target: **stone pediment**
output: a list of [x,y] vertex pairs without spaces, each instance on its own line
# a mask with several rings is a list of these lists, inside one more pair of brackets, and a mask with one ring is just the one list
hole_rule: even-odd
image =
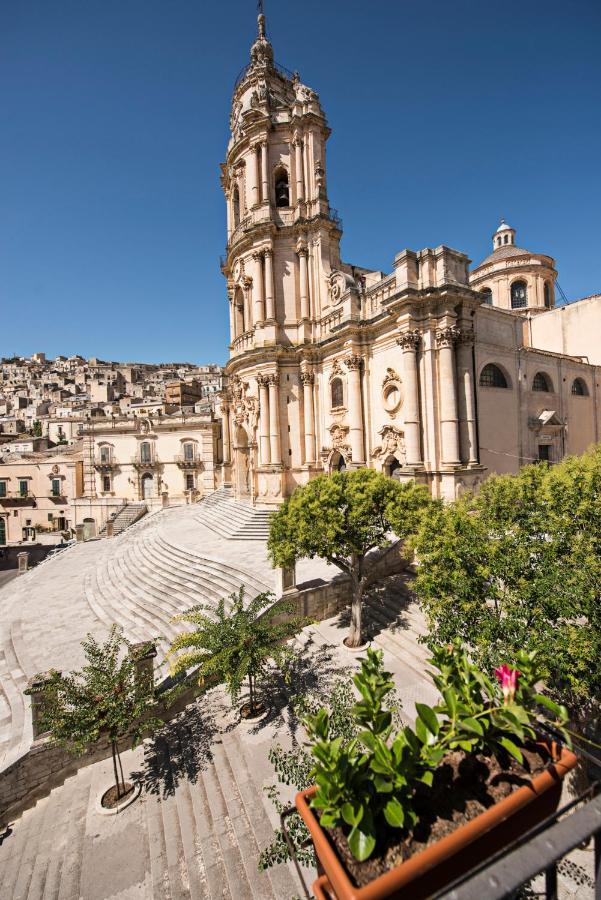
[[529,426],[533,431],[557,432],[563,430],[565,426],[554,410],[549,410],[545,409],[540,412],[538,416],[529,419]]

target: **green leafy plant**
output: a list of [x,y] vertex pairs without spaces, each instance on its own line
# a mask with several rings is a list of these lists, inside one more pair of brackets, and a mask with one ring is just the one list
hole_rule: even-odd
[[359,730],[357,736],[345,744],[341,737],[331,737],[329,712],[325,708],[305,720],[314,759],[313,775],[318,789],[310,804],[320,811],[320,824],[324,827],[347,827],[349,849],[358,860],[366,860],[375,848],[378,833],[386,825],[398,829],[410,827],[417,821],[412,801],[415,785],[420,781],[431,785],[432,774],[422,751],[422,742],[410,728],[404,726],[392,737],[392,715],[384,701],[394,686],[389,673],[383,670],[383,652],[368,649],[366,659],[362,661],[361,670],[353,679],[360,697],[351,710]]
[[[356,697],[351,675],[346,673],[336,677],[327,690],[327,708],[329,716],[329,732],[331,739],[340,738],[343,744],[356,738],[361,729],[353,713]],[[279,743],[270,748],[269,757],[279,781],[300,791],[308,788],[313,782],[313,759],[307,748],[296,744],[292,750],[284,749]],[[299,814],[293,814],[287,820],[287,829],[298,860],[304,865],[313,866],[315,862],[313,851],[305,845],[311,836]],[[261,852],[258,867],[263,870],[290,859],[289,849],[281,828],[276,828],[272,843]],[[314,692],[307,695],[294,695],[290,702],[291,710],[300,718],[316,715],[324,703],[323,693]],[[400,703],[394,689],[388,692],[383,701],[384,707],[390,711],[395,728],[401,727]],[[288,805],[282,802],[279,789],[273,784],[265,789],[279,815]]]
[[441,695],[441,702],[433,709],[417,704],[418,716],[416,727],[417,734],[425,742],[426,738],[435,745],[435,755],[459,748],[468,753],[483,752],[487,754],[508,753],[519,762],[523,762],[522,745],[536,738],[536,725],[548,719],[548,713],[552,714],[551,724],[562,733],[565,741],[570,745],[570,738],[565,730],[568,714],[565,708],[537,690],[536,686],[546,674],[539,663],[536,652],[519,651],[516,658],[517,669],[504,664],[496,668],[494,681],[470,661],[461,643],[457,640],[448,646],[435,648],[430,662],[439,670],[432,678]]
[[362,644],[362,602],[365,592],[377,577],[377,571],[367,558],[369,552],[389,545],[393,533],[402,540],[415,532],[425,508],[432,502],[427,488],[411,483],[401,484],[373,470],[362,468],[352,471],[319,476],[297,490],[280,508],[271,521],[268,549],[273,565],[285,567],[293,565],[298,559],[319,557],[333,564],[350,577],[352,588],[351,623],[347,644],[353,648]]
[[520,670],[505,664],[497,667],[495,682],[470,661],[458,640],[446,646],[435,648],[430,662],[438,671],[431,676],[441,695],[441,702],[434,708],[416,702],[417,717],[415,731],[405,726],[396,731],[385,699],[393,687],[390,674],[383,669],[383,652],[369,650],[353,680],[360,696],[351,709],[353,736],[348,741],[332,732],[330,715],[325,706],[304,719],[314,763],[309,777],[316,783],[316,792],[310,804],[319,812],[319,823],[325,828],[343,828],[352,855],[361,862],[373,853],[379,838],[390,828],[410,830],[418,821],[415,806],[416,791],[432,786],[435,770],[449,751],[460,749],[467,754],[509,755],[523,763],[522,748],[536,738],[537,723],[549,722],[569,740],[565,727],[567,710],[537,690],[537,685],[543,672],[534,653],[521,652],[517,658]]
[[90,635],[81,643],[87,661],[82,669],[65,675],[54,671],[42,696],[41,729],[49,731],[53,740],[75,754],[81,754],[105,735],[110,741],[117,796],[122,797],[124,780],[119,744],[127,736],[135,747],[143,736],[164,723],[151,713],[154,702],[153,682],[139,677],[134,647],[124,637],[119,626],[113,626],[107,640],[103,644]]
[[285,643],[306,623],[303,619],[292,615],[292,605],[285,603],[275,604],[275,596],[269,592],[261,593],[246,603],[243,588],[230,596],[231,605],[228,609],[222,597],[216,608],[200,604],[176,618],[196,625],[195,630],[177,635],[167,654],[172,657],[171,669],[173,676],[197,666],[199,682],[214,680],[225,684],[233,703],[237,703],[245,680],[249,687],[249,716],[259,711],[256,694],[256,682],[265,674],[270,659],[282,668],[293,652]]

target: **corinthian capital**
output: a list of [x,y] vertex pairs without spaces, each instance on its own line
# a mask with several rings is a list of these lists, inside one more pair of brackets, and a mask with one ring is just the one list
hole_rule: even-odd
[[419,330],[409,330],[398,335],[396,339],[397,344],[404,350],[410,350],[415,351],[419,346],[421,337]]
[[362,357],[356,354],[352,354],[344,360],[346,366],[349,371],[358,370],[361,368],[363,361]]
[[474,328],[470,326],[460,328],[460,332],[459,339],[460,343],[468,345],[472,345],[475,339],[475,335]]
[[300,380],[303,385],[310,385],[314,383],[314,373],[311,371],[302,371],[300,374]]
[[269,382],[269,376],[261,373],[259,373],[256,377],[257,384],[260,386],[267,386]]
[[278,385],[279,383],[279,375],[276,371],[275,373],[271,373],[268,375],[264,377],[266,377],[269,384]]
[[449,327],[437,330],[436,335],[436,341],[439,346],[451,346],[459,340],[461,333],[459,329],[454,326]]

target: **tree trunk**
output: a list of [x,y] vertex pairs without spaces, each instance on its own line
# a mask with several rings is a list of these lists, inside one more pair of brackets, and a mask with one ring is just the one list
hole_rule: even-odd
[[350,628],[346,641],[347,646],[352,647],[356,647],[361,646],[363,642],[362,619],[362,610],[363,586],[362,579],[354,573],[351,577],[352,585],[351,617]]
[[111,745],[112,757],[114,773],[117,794],[118,800],[121,796],[120,789],[119,778],[117,766],[117,753],[116,742],[112,740]]
[[123,789],[123,793],[125,793],[125,783],[123,771],[121,758],[118,746],[118,742],[116,742],[116,747],[117,757],[121,779],[121,785]]
[[252,674],[249,673],[248,677],[249,681],[249,700],[250,710],[249,714],[252,718],[255,710],[254,693],[254,683]]

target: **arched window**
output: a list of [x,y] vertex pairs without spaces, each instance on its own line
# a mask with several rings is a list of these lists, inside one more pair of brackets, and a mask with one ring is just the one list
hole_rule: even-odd
[[571,390],[571,394],[577,396],[588,396],[589,392],[586,383],[580,378],[576,378],[572,384]]
[[330,390],[331,388],[331,405],[333,409],[344,406],[344,396],[343,383],[340,378],[334,378],[331,383]]
[[553,388],[549,378],[545,373],[541,372],[537,372],[534,377],[532,385],[532,391],[548,392],[552,392]]
[[551,307],[551,303],[550,288],[548,283],[544,283],[544,305],[547,309]]
[[504,237],[504,244],[508,244],[509,236],[506,234]]
[[526,282],[519,280],[521,281],[515,281],[511,286],[511,308],[514,309],[522,308],[527,306],[527,287]]
[[275,199],[276,207],[280,208],[289,207],[289,182],[287,170],[283,167],[278,167],[275,171],[274,175],[275,189]]
[[238,186],[236,185],[234,188],[232,201],[233,205],[233,224],[235,229],[239,225],[240,221],[240,195]]
[[100,446],[100,462],[104,464],[110,463],[110,448],[107,446]]
[[485,288],[480,291],[482,300],[483,303],[487,305],[492,305],[493,301],[492,296],[492,290],[489,288]]
[[508,388],[508,382],[502,370],[497,366],[491,363],[485,365],[481,372],[479,382],[480,386],[485,387]]
[[141,443],[140,448],[140,459],[142,463],[151,463],[151,444],[146,441]]

